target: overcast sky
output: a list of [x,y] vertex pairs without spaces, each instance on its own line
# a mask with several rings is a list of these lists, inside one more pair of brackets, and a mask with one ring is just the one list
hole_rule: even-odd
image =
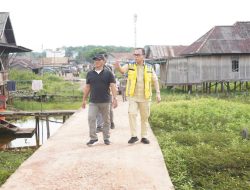
[[135,37],[134,30],[135,26],[134,19],[134,15],[137,14],[136,31],[137,31],[136,40],[137,47],[142,47],[146,45],[189,45],[200,37],[213,27],[219,25],[232,25],[237,21],[250,21],[250,0],[164,0],[21,0],[1,0],[1,12],[9,12],[17,44],[31,49],[35,51],[42,51],[42,49],[53,49],[66,46],[104,45],[127,46],[134,47],[135,43]]

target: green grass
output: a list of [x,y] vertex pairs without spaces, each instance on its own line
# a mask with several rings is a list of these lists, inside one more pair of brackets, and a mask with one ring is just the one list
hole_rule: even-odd
[[168,92],[163,92],[163,102],[157,105],[153,103],[150,121],[151,125],[161,147],[169,173],[176,190],[203,190],[207,189],[216,190],[232,189],[243,190],[250,189],[250,140],[243,140],[240,134],[243,128],[250,128],[250,106],[246,103],[250,98],[228,97],[221,99],[214,97],[200,97],[181,94],[172,94]]
[[30,156],[33,154],[34,150],[32,149],[23,149],[23,150],[5,151],[0,151],[0,187],[7,179],[21,164],[24,161]]
[[80,84],[76,82],[65,81],[60,77],[54,75],[48,74],[41,76],[28,71],[24,71],[10,70],[10,80],[15,80],[17,85],[16,84],[17,89],[22,91],[25,93],[19,95],[27,95],[32,96],[34,92],[32,92],[31,85],[33,80],[43,80],[43,90],[37,92],[36,96],[45,95],[53,95],[53,99],[49,99],[48,101],[42,103],[34,100],[30,101],[24,100],[20,100],[20,98],[15,98],[12,105],[15,109],[24,110],[54,110],[61,109],[65,110],[74,109],[80,109],[83,93],[83,89],[81,89]]
[[69,102],[70,101],[60,102],[43,102],[27,101],[15,101],[13,106],[17,109],[20,110],[30,110],[28,111],[35,110],[33,111],[40,110],[75,110],[80,108],[82,103],[82,101],[78,100],[79,101],[75,101]]

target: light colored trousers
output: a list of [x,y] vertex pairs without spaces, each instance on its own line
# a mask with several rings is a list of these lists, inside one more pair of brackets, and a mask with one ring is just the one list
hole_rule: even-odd
[[111,103],[90,103],[89,106],[88,118],[89,128],[89,135],[91,140],[95,140],[99,138],[98,137],[96,133],[96,118],[99,112],[100,113],[101,113],[103,121],[103,139],[105,140],[110,138],[109,127],[110,129],[110,114],[109,110],[110,110]]
[[131,133],[132,138],[137,136],[137,115],[139,111],[141,118],[141,137],[143,138],[147,138],[149,124],[148,119],[150,115],[150,103],[149,101],[143,102],[138,102],[133,100],[129,100],[129,106],[128,111],[129,117],[129,121]]

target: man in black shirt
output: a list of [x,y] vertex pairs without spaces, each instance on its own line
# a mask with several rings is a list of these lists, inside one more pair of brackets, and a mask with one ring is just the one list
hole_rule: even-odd
[[[110,138],[109,132],[110,122],[110,113],[109,115],[110,106],[117,107],[117,103],[116,94],[117,94],[116,89],[115,83],[116,83],[114,76],[112,72],[104,68],[105,60],[104,56],[101,54],[96,54],[93,59],[95,63],[95,68],[87,73],[86,81],[86,85],[84,89],[82,108],[85,108],[87,103],[87,98],[90,93],[88,119],[89,125],[89,129],[90,141],[86,144],[89,146],[93,145],[98,142],[98,137],[96,133],[96,117],[99,112],[101,113],[104,122],[103,129],[103,138],[106,145],[110,144],[109,138]],[[110,95],[110,88],[112,93],[113,96]],[[112,102],[111,97],[113,97]]]
[[[97,133],[102,131],[103,127],[103,120],[101,114],[100,112],[97,116],[97,129],[96,127]],[[109,70],[114,74],[113,70],[111,66],[107,64],[108,55],[107,53],[103,51],[104,52],[99,52],[99,54],[103,54],[103,55],[105,59],[104,69],[108,69]],[[114,119],[113,109],[111,105],[110,108],[110,128],[113,129],[115,128]]]

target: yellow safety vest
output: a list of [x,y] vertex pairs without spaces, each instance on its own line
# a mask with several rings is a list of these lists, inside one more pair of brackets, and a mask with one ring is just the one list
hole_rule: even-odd
[[[126,88],[126,96],[134,96],[135,89],[137,78],[137,64],[135,63],[131,64],[128,64],[128,76]],[[144,64],[144,85],[145,99],[149,99],[152,95],[152,89],[151,85],[152,75],[152,66],[148,64]]]

